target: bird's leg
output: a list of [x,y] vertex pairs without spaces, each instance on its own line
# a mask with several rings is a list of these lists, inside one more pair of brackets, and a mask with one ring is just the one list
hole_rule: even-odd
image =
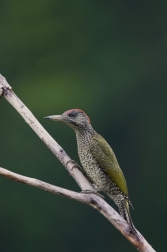
[[82,166],[80,166],[73,160],[69,160],[68,162],[67,160],[66,166],[70,163],[74,164],[72,165],[74,166],[70,169],[73,170],[74,168],[78,168],[81,172],[87,179],[92,185],[92,182],[88,176],[87,175],[83,168],[80,167]]
[[104,199],[104,196],[97,192],[99,191],[95,189],[92,190],[82,190],[81,193],[84,194],[94,194]]
[[[68,162],[67,160],[66,166],[70,163],[74,164],[73,165],[71,169],[72,171],[74,168],[78,168],[89,181],[92,185],[92,182],[88,177],[84,170],[73,160],[69,160]],[[104,198],[104,196],[97,192],[99,191],[95,188],[96,189],[90,190],[82,190],[81,193],[86,194],[92,194],[90,193],[97,194],[95,195],[102,197],[100,198]],[[94,187],[95,187],[94,183],[93,186]]]
[[[66,164],[66,166],[70,163],[74,164],[73,165],[71,169],[72,171],[74,168],[78,168],[83,174],[84,172],[84,171],[75,161],[71,159],[72,160],[68,160]],[[85,175],[85,174],[84,173],[84,175]]]

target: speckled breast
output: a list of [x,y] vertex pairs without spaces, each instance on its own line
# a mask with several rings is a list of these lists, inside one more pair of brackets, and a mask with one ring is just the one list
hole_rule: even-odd
[[89,143],[84,142],[80,139],[77,139],[78,151],[80,161],[87,175],[93,182],[97,188],[98,189],[102,191],[102,190],[106,190],[111,186],[111,182],[108,177],[100,167],[93,156],[90,149],[90,141]]

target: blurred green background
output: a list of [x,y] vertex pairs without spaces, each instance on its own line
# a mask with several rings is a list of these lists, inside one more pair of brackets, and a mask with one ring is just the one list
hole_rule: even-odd
[[[135,208],[131,213],[135,225],[157,251],[166,251],[167,242],[166,235],[167,220],[166,216],[167,208],[167,156],[166,152],[167,138],[167,72],[166,68],[167,60],[167,1],[125,1],[121,0],[113,1],[106,0],[100,1],[70,0],[44,0],[24,1],[0,0],[0,73],[5,76],[15,92],[34,114],[41,123],[66,151],[72,159],[78,160],[75,133],[65,125],[44,120],[44,116],[62,113],[66,110],[73,108],[80,108],[86,111],[90,117],[95,130],[105,137],[114,150],[127,181],[131,200]],[[86,205],[61,197],[0,177],[0,251],[6,252],[55,251],[69,252],[74,251],[118,252],[135,251],[132,245],[100,214]],[[52,184],[73,190],[80,191],[76,183],[68,174],[65,169],[5,99],[0,99],[0,166],[17,173],[43,180]],[[107,201],[116,206],[106,197]]]

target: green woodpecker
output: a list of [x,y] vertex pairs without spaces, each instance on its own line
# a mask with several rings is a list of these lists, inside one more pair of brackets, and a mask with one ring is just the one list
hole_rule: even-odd
[[136,230],[134,226],[130,215],[129,208],[129,203],[132,207],[132,205],[128,196],[128,190],[126,181],[122,171],[119,165],[115,155],[112,149],[103,137],[96,132],[93,128],[90,122],[89,118],[85,112],[79,109],[73,109],[65,112],[61,115],[56,115],[45,117],[45,119],[50,119],[54,121],[60,121],[68,125],[75,131],[76,135],[78,150],[80,161],[85,171],[87,176],[91,182],[93,186],[96,191],[102,191],[106,194],[115,202],[119,209],[121,216],[127,221],[130,226],[132,232],[136,234]]

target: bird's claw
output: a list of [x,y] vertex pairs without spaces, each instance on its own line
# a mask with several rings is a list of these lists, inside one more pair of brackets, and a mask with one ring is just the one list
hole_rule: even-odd
[[82,190],[81,193],[84,194],[94,194],[104,199],[105,197],[99,193],[98,192],[97,190]]
[[83,171],[83,169],[73,160],[68,160],[66,164],[66,166],[70,163],[74,164],[73,165],[71,169],[72,171],[74,168],[78,168],[82,173]]

